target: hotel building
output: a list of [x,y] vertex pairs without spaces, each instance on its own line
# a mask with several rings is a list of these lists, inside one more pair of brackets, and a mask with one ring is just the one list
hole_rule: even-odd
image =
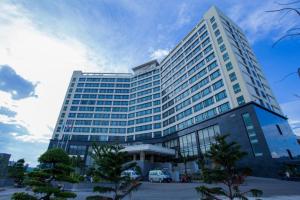
[[162,166],[174,167],[171,163],[183,157],[187,157],[191,160],[189,168],[193,172],[197,168],[194,161],[202,156],[214,141],[214,136],[220,134],[230,134],[229,140],[238,142],[249,155],[239,164],[249,166],[253,169],[255,175],[264,176],[274,176],[282,165],[291,161],[295,162],[300,154],[300,147],[283,113],[243,32],[236,24],[215,7],[211,7],[195,27],[160,63],[154,60],[133,68],[131,73],[87,73],[79,71],[74,71],[61,109],[49,148],[58,147],[65,149],[70,155],[81,155],[89,166],[92,162],[88,153],[93,142],[118,143],[124,145],[129,153],[142,164],[146,174],[147,169]]

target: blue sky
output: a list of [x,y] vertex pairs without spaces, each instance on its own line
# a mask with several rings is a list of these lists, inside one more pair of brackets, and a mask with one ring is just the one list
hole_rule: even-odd
[[300,67],[300,38],[293,38],[283,41],[272,49],[272,44],[288,29],[298,25],[299,19],[293,12],[283,15],[279,13],[266,13],[265,11],[280,7],[274,1],[251,0],[247,1],[233,0],[228,1],[170,0],[143,0],[137,1],[127,0],[80,0],[69,1],[49,0],[42,1],[26,0],[1,0],[0,5],[0,152],[11,152],[14,160],[24,157],[30,164],[35,165],[38,156],[47,148],[70,76],[73,70],[108,72],[128,72],[133,67],[154,58],[161,58],[169,52],[195,25],[210,6],[215,5],[236,22],[245,32],[261,64],[275,94],[296,133],[300,135],[300,104],[300,99],[295,94],[300,95],[300,79],[295,75],[289,77],[278,83],[285,75],[295,71]]

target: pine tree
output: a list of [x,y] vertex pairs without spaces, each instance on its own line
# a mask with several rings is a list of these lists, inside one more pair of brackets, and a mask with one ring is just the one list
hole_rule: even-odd
[[24,166],[25,160],[23,159],[19,159],[13,166],[9,168],[9,176],[14,179],[15,185],[17,187],[22,187],[23,185],[24,180],[25,176],[26,167]]
[[[71,192],[63,191],[60,184],[57,183],[61,181],[68,182],[75,182],[70,175],[73,170],[71,164],[69,157],[62,149],[51,149],[47,151],[39,157],[38,161],[40,162],[40,168],[28,174],[28,181],[26,181],[26,185],[30,186],[32,190],[37,196],[30,195],[25,193],[15,193],[15,200],[21,200],[23,195],[27,195],[27,198],[37,199],[44,200],[53,200],[57,199],[61,200],[69,198],[75,198],[76,194]],[[36,197],[39,196],[39,198]]]
[[[207,200],[217,200],[227,198],[231,200],[236,199],[247,199],[246,195],[250,193],[256,197],[262,195],[262,191],[256,189],[252,189],[242,192],[239,187],[244,181],[244,177],[249,173],[249,169],[239,170],[237,169],[236,164],[237,162],[247,155],[247,153],[240,150],[240,145],[234,142],[227,143],[226,139],[229,135],[225,135],[216,137],[216,143],[212,144],[210,149],[204,156],[205,162],[211,162],[211,166],[207,167],[203,162],[201,163],[204,182],[207,183],[221,183],[225,185],[225,187],[214,187],[210,188],[205,186],[201,186],[196,188],[197,192],[201,193],[202,199]],[[222,196],[222,198],[219,197]]]
[[[127,162],[129,161],[127,152],[121,151],[123,148],[117,145],[99,145],[93,144],[93,151],[92,155],[91,155],[95,162],[95,166],[94,175],[97,176],[103,180],[110,182],[113,186],[98,186],[94,187],[94,192],[104,193],[111,192],[114,194],[113,197],[114,200],[118,200],[122,198],[121,190],[130,188],[132,182],[129,177],[120,175],[125,171],[129,169],[133,169],[137,164],[134,162]],[[91,196],[86,199],[105,199],[104,197],[98,196]]]

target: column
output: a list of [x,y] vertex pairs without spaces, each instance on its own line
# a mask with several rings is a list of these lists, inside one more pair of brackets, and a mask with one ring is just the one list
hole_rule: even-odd
[[150,157],[150,162],[153,163],[154,163],[154,157],[153,153]]
[[145,160],[145,152],[141,151],[140,154],[140,160],[143,161]]

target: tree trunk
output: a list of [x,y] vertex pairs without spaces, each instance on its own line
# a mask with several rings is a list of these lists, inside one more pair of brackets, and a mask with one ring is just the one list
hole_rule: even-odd
[[115,184],[115,189],[114,193],[115,191],[114,200],[119,200],[118,193],[118,186],[119,185]]

